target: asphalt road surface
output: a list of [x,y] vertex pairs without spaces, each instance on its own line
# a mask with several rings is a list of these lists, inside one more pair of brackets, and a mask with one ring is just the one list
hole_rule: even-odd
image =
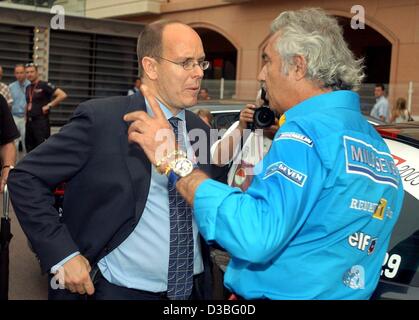
[[[10,244],[10,261],[9,268],[10,272],[9,277],[9,300],[40,300],[47,299],[47,289],[48,281],[46,275],[41,275],[41,270],[38,261],[33,253],[29,248],[26,236],[25,236],[15,215],[11,205],[10,206],[10,214],[13,237]],[[1,194],[1,204],[3,210],[3,197]]]

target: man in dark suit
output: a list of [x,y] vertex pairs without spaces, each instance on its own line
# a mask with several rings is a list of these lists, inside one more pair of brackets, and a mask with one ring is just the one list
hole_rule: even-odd
[[[140,93],[131,96],[115,97],[88,101],[81,104],[68,124],[58,133],[25,157],[10,174],[9,187],[14,208],[21,224],[39,258],[43,272],[58,273],[64,283],[66,290],[60,290],[50,286],[50,298],[77,299],[87,294],[97,299],[189,299],[210,298],[210,288],[207,246],[200,241],[196,225],[188,208],[181,197],[176,197],[166,177],[159,174],[149,161],[141,148],[128,142],[127,133],[129,124],[122,120],[125,114],[140,110],[152,113],[148,103]],[[203,73],[207,66],[201,40],[193,29],[181,23],[162,21],[147,25],[139,37],[137,46],[140,77],[157,98],[168,120],[175,118],[178,136],[183,138],[185,151],[193,157],[192,145],[195,141],[188,141],[187,132],[199,127],[209,137],[209,127],[193,113],[184,109],[196,104]],[[62,182],[66,182],[63,212],[61,221],[53,205],[54,200],[52,190]],[[209,150],[206,158],[198,165],[211,175],[213,167],[209,165]],[[172,247],[179,238],[184,242],[178,244],[177,250]],[[186,230],[183,234],[175,228]]]

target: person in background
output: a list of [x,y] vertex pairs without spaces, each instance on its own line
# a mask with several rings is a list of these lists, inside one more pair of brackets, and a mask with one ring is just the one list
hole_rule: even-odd
[[263,64],[258,79],[266,89],[271,108],[281,114],[280,128],[275,135],[270,150],[254,169],[259,171],[246,192],[211,179],[182,155],[168,162],[161,154],[174,154],[177,150],[174,134],[168,134],[164,140],[156,138],[161,129],[170,127],[153,95],[146,87],[142,89],[153,110],[153,118],[144,113],[126,115],[125,120],[130,123],[129,140],[139,145],[159,172],[176,182],[176,188],[194,208],[194,215],[203,236],[207,241],[216,242],[232,256],[224,277],[225,286],[238,298],[251,299],[369,299],[376,288],[392,232],[401,210],[404,194],[402,181],[391,154],[384,140],[362,115],[358,90],[364,77],[362,61],[356,59],[343,38],[343,31],[336,18],[319,9],[306,9],[282,12],[271,24],[271,33],[262,54]]
[[199,100],[209,100],[212,98],[209,95],[208,89],[206,88],[201,88],[199,92],[198,99]]
[[140,92],[141,80],[141,78],[137,78],[135,81],[135,84],[133,88],[128,90],[127,95],[129,96]]
[[207,109],[198,109],[197,111],[196,109],[196,114],[211,128],[212,126],[213,116],[209,110]]
[[[274,136],[279,127],[277,126],[278,119],[276,119],[275,124],[267,128],[261,129],[257,129],[249,133],[249,124],[253,123],[253,118],[255,110],[264,104],[268,106],[268,101],[263,101],[261,97],[261,89],[259,89],[256,99],[255,104],[247,104],[245,108],[240,112],[240,119],[231,125],[221,138],[212,145],[211,150],[212,162],[219,166],[224,166],[230,163],[231,164],[228,175],[227,183],[232,186],[238,187],[244,191],[248,188],[254,175],[253,169],[256,164],[261,161],[264,156],[268,151],[271,145]],[[244,134],[247,130],[248,134]]]
[[26,88],[26,101],[27,103],[25,112],[26,114],[26,131],[25,140],[26,148],[28,153],[50,137],[50,128],[49,115],[50,109],[58,106],[62,101],[66,99],[67,95],[62,89],[56,87],[51,83],[39,80],[38,66],[32,62],[25,65],[26,78],[32,83]]
[[[0,95],[1,95],[6,99],[8,107],[11,108],[13,101],[13,99],[9,88],[5,83],[1,82],[0,83]],[[1,65],[0,66],[0,80],[2,79],[3,75],[3,69]]]
[[400,97],[396,100],[396,104],[392,110],[390,119],[390,123],[401,123],[410,121],[414,121],[414,120],[411,115],[407,108],[407,106],[406,99]]
[[384,122],[388,122],[389,120],[389,103],[386,97],[385,96],[385,88],[383,84],[376,84],[375,86],[374,93],[376,100],[376,102],[373,107],[370,113],[371,116]]
[[25,138],[25,126],[26,128],[25,119],[26,97],[26,88],[30,85],[30,81],[26,79],[25,68],[23,64],[19,64],[15,66],[14,73],[16,80],[9,85],[13,100],[12,108],[12,112],[13,118],[20,134],[20,139],[15,139],[16,145],[17,149],[20,141],[22,146],[22,151],[26,153]]
[[3,192],[4,187],[7,182],[10,170],[13,169],[16,162],[16,152],[15,139],[19,139],[19,132],[16,127],[11,113],[6,100],[1,94],[0,96],[0,157],[2,169],[1,170],[1,175],[0,192]]

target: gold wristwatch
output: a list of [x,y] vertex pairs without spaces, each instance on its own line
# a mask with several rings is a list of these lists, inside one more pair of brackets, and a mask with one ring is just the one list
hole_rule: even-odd
[[185,157],[181,157],[175,159],[169,163],[169,168],[167,172],[167,175],[169,180],[172,184],[176,184],[177,180],[191,174],[194,169],[198,166],[195,164],[189,159]]

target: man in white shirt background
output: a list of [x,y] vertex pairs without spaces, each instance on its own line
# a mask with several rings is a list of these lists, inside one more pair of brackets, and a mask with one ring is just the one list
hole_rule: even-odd
[[[15,65],[14,73],[16,80],[8,86],[10,90],[13,99],[12,108],[12,115],[20,134],[20,138],[22,147],[22,151],[26,152],[25,141],[25,118],[26,98],[25,91],[26,93],[26,88],[30,85],[30,81],[26,79],[25,68],[23,64]],[[15,139],[16,147],[18,149],[19,139]]]
[[376,84],[374,91],[374,94],[376,98],[376,102],[371,111],[370,115],[375,118],[379,119],[385,122],[389,122],[389,104],[387,99],[385,96],[385,88],[383,84]]

